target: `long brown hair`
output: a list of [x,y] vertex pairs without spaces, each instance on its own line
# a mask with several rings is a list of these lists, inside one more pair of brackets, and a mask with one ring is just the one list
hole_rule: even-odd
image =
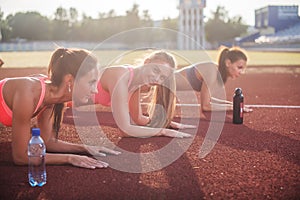
[[[148,113],[151,120],[148,126],[153,127],[167,127],[171,122],[175,112],[176,100],[176,96],[175,94],[176,90],[175,77],[173,72],[165,81],[163,85],[152,86],[152,98],[148,108]],[[147,58],[150,62],[155,63],[155,61],[164,62],[169,64],[171,68],[175,70],[176,66],[175,58],[170,54],[165,51],[159,50],[154,52]]]
[[241,59],[247,61],[247,57],[245,53],[241,48],[237,47],[228,48],[226,47],[222,47],[221,46],[220,51],[218,58],[218,68],[220,75],[219,79],[219,83],[226,83],[228,77],[228,73],[225,60],[226,61],[228,59],[233,63]]
[[[97,67],[97,59],[88,51],[84,49],[68,48],[58,48],[53,52],[48,68],[48,75],[51,81],[51,84],[58,87],[62,82],[65,75],[71,74],[75,79],[77,75],[79,78],[84,75],[88,72]],[[54,119],[53,124],[53,128],[56,134],[57,139],[63,115],[64,103],[59,103],[54,105],[53,112],[53,117]],[[80,68],[80,74],[78,72]],[[85,67],[80,67],[83,65]]]

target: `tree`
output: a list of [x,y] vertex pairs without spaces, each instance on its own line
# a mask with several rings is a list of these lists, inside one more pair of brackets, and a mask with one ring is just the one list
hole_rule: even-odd
[[[118,35],[114,38],[115,42],[124,42],[130,45],[151,43],[154,42],[162,42],[166,37],[168,41],[172,38],[168,35],[161,34],[157,35],[150,31],[151,29],[137,29],[143,27],[153,27],[154,24],[152,19],[148,10],[144,10],[140,13],[138,4],[133,4],[132,8],[126,11],[126,15],[121,16],[117,16],[114,10],[111,10],[106,13],[99,13],[98,18],[95,19],[83,13],[80,21],[78,18],[78,11],[74,8],[66,9],[62,7],[58,7],[53,14],[52,18],[48,18],[37,12],[28,12],[24,13],[20,12],[13,15],[10,15],[3,19],[3,13],[0,9],[0,28],[2,36],[2,41],[8,41],[15,38],[23,38],[29,40],[61,40],[84,41],[102,41],[110,37],[119,33],[137,28],[133,35],[132,33]],[[162,24],[164,28],[177,30],[177,19],[168,19],[163,19]]]
[[[163,19],[162,22],[161,26],[162,28],[171,29],[175,31],[178,31],[178,18],[176,18],[172,19],[168,17],[168,18]],[[170,34],[166,32],[163,32],[164,34],[162,38],[161,39],[161,40],[168,41],[176,41],[177,39],[177,34]]]
[[25,13],[19,12],[14,15],[11,15],[7,17],[7,19],[8,23],[12,30],[11,38],[21,38],[29,40],[46,40],[50,39],[50,22],[48,18],[41,15],[37,12],[27,12]]
[[148,10],[143,10],[143,14],[141,18],[141,26],[148,27],[154,26],[153,25],[153,20],[152,20]]
[[138,14],[139,12],[139,6],[136,4],[134,4],[131,10],[126,11],[126,24],[129,29],[133,28],[137,28],[140,27],[140,19]]
[[162,20],[162,25],[160,25],[164,28],[172,29],[173,30],[177,31],[178,29],[178,18],[176,18],[172,19],[168,17],[169,18],[166,18]]
[[5,42],[9,41],[9,40],[11,37],[11,33],[12,31],[10,26],[8,25],[7,20],[8,19],[4,19],[4,14],[1,10],[1,7],[0,9],[0,42]]
[[247,32],[247,25],[243,24],[242,21],[242,17],[238,16],[232,17],[234,18],[229,18],[228,13],[225,9],[224,7],[218,6],[215,12],[212,13],[213,17],[212,19],[209,19],[205,25],[206,40],[214,45],[219,45],[217,44],[221,42],[234,41],[234,38],[240,36],[245,33]]
[[[70,22],[68,18],[67,10],[61,7],[58,7],[55,12],[54,15],[55,17],[53,21],[52,22],[52,39],[57,40],[66,40],[69,38],[70,28],[69,29]],[[74,14],[73,12],[72,15]]]
[[112,8],[108,13],[108,15],[107,16],[111,18],[116,16],[115,12]]
[[[128,30],[130,29],[139,28],[140,26],[140,18],[138,14],[139,14],[139,6],[136,4],[135,3],[131,9],[131,10],[126,11],[125,22],[125,26]],[[136,42],[141,40],[140,35],[134,34],[136,35],[126,35],[125,38],[122,39],[123,41],[129,44],[133,44]]]
[[78,10],[77,12],[76,8],[72,8],[72,6],[69,10],[69,19],[71,27],[74,23],[76,23],[78,19]]
[[62,7],[58,7],[55,12],[54,14],[55,16],[55,20],[63,21],[68,19],[67,16],[67,10]]

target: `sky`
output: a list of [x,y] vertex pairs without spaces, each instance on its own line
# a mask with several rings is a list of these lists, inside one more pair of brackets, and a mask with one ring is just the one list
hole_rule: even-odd
[[[173,18],[178,16],[179,11],[178,10],[179,0],[46,0],[0,0],[0,7],[5,17],[9,14],[15,14],[16,12],[37,11],[43,15],[51,18],[58,7],[62,7],[68,9],[71,7],[76,8],[80,16],[83,13],[94,18],[98,17],[98,13],[107,13],[113,9],[117,15],[125,15],[127,10],[131,9],[134,3],[139,4],[139,11],[148,10],[150,15],[153,20],[160,20],[169,17]],[[243,21],[248,25],[254,26],[255,21],[254,14],[255,10],[270,5],[298,5],[300,8],[300,0],[206,0],[206,7],[204,11],[205,18],[211,18],[211,12],[216,10],[217,6],[223,6],[228,11],[229,17],[242,16]]]

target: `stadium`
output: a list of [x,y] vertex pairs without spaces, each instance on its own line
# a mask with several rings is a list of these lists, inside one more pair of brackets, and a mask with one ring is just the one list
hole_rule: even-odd
[[[300,94],[299,90],[300,80],[300,18],[298,14],[298,5],[268,5],[254,11],[255,25],[247,34],[232,41],[217,44],[231,46],[237,45],[247,50],[248,59],[247,68],[240,78],[228,81],[225,88],[226,100],[231,101],[236,88],[242,88],[246,105],[253,107],[253,112],[244,113],[244,124],[233,124],[233,115],[232,111],[220,112],[205,112],[206,118],[200,118],[201,97],[196,91],[181,91],[176,94],[177,102],[174,121],[194,125],[198,128],[183,130],[193,136],[185,139],[162,137],[143,138],[123,137],[123,132],[117,125],[113,115],[119,112],[108,107],[87,105],[77,109],[67,108],[64,114],[58,139],[78,144],[109,145],[123,152],[117,156],[108,154],[104,157],[94,157],[109,163],[109,168],[92,170],[73,166],[68,164],[58,165],[47,165],[47,183],[42,187],[31,187],[28,183],[28,165],[14,165],[12,153],[13,128],[0,125],[0,199],[66,199],[172,199],[207,199],[216,200],[230,199],[235,200],[254,199],[295,200],[300,198]],[[52,51],[58,46],[86,48],[92,50],[100,59],[102,67],[113,64],[132,64],[152,47],[169,49],[176,57],[179,68],[198,62],[217,60],[217,51],[205,41],[204,18],[205,0],[179,0],[178,32],[160,28],[161,22],[157,22],[154,28],[140,28],[114,35],[101,43],[95,42],[69,41],[62,40],[52,41],[29,41],[18,38],[14,41],[0,43],[0,57],[5,62],[0,69],[0,80],[7,78],[27,76],[35,74],[47,74],[47,68]],[[168,40],[146,41],[152,35],[169,35]],[[184,152],[171,163],[164,162],[179,152]],[[105,136],[94,137],[100,127]],[[125,41],[131,39],[139,39],[142,34],[142,42]],[[123,171],[132,167],[137,171]],[[168,146],[170,151],[161,151]],[[35,117],[30,123],[36,124]]]
[[237,45],[239,45],[249,49],[256,48],[265,48],[269,50],[280,48],[293,50],[292,49],[296,50],[300,48],[300,18],[298,14],[298,5],[286,6],[270,6],[272,5],[255,10],[255,27],[256,29],[254,33],[245,37],[241,38],[237,40]]

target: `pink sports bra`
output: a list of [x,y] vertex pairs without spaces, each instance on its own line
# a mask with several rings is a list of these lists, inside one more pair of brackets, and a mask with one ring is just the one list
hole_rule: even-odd
[[[99,80],[97,87],[98,91],[98,92],[94,97],[94,103],[96,104],[100,104],[106,106],[111,106],[111,98],[110,93],[103,89],[101,84]],[[134,75],[133,71],[133,67],[129,65],[127,67],[130,72],[130,77],[128,83],[128,87],[131,83]]]
[[[0,81],[0,121],[3,125],[8,126],[12,126],[12,111],[7,105],[4,99],[3,94],[3,87],[7,80],[11,79],[10,78],[6,78]],[[38,110],[42,103],[44,99],[45,93],[45,77],[38,77],[39,82],[40,81],[42,89],[39,101],[35,110],[34,113]]]

